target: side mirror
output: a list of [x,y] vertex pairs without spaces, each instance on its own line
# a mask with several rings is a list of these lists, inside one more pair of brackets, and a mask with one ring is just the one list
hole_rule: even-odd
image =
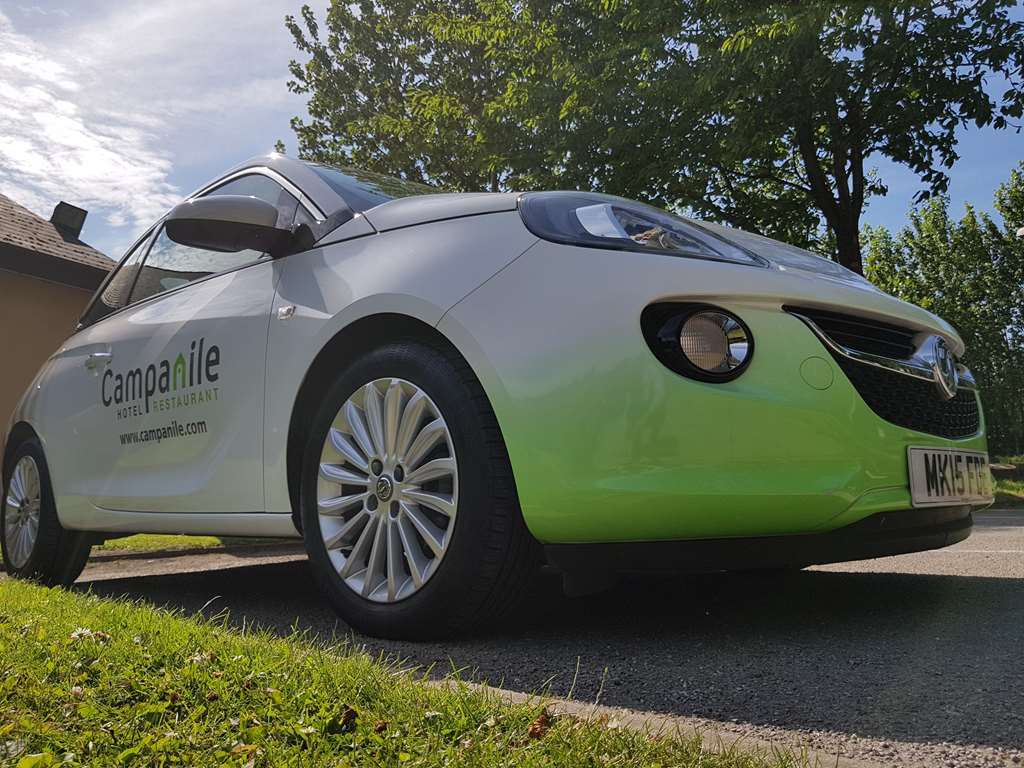
[[273,256],[283,255],[292,234],[290,230],[277,227],[278,211],[274,206],[256,197],[229,195],[204,197],[181,203],[173,208],[164,221],[167,236],[173,241],[186,246],[222,252],[235,252],[248,249],[269,253]]

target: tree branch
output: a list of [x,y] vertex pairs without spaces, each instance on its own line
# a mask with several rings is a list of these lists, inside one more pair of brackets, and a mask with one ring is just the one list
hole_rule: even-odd
[[770,181],[806,194],[811,194],[812,190],[809,186],[805,186],[778,176],[763,172],[753,173],[736,169],[730,169],[718,164],[712,166],[726,177],[731,175],[744,179],[751,180]]

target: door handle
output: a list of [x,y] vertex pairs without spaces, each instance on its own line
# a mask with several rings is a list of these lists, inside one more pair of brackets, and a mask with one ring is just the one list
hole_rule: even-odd
[[87,369],[95,371],[98,367],[103,367],[109,364],[112,360],[113,355],[109,352],[96,352],[88,355],[84,364]]

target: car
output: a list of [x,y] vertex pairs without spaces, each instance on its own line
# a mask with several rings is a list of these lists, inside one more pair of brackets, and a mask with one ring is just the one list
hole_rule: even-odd
[[494,620],[523,597],[542,565],[559,570],[570,594],[598,589],[620,574],[789,568],[942,547],[968,537],[974,511],[992,502],[984,420],[974,379],[961,362],[965,345],[950,325],[919,307],[895,299],[831,260],[751,233],[684,218],[638,202],[592,192],[445,193],[412,182],[271,154],[238,165],[173,208],[134,243],[89,304],[76,331],[42,367],[13,414],[3,455],[3,557],[8,574],[52,585],[68,585],[80,575],[93,543],[136,532],[302,538],[318,583],[341,617],[358,631],[381,636],[420,638],[465,632]]

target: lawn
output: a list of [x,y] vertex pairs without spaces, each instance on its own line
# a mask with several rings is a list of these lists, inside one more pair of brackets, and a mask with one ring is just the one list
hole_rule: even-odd
[[731,749],[721,754],[704,751],[699,740],[652,737],[603,722],[584,722],[568,717],[549,718],[541,705],[507,704],[481,690],[459,685],[441,687],[425,684],[417,674],[342,644],[328,646],[300,637],[283,639],[259,632],[230,630],[225,622],[193,619],[154,608],[6,580],[0,584],[0,763],[25,768],[44,766],[214,766],[450,766],[689,766],[705,768],[747,768],[803,764],[786,754],[756,756]]
[[195,549],[218,547],[224,543],[219,537],[210,536],[168,535],[156,534],[138,534],[130,536],[108,540],[101,545],[94,547],[94,551],[130,551]]
[[996,496],[995,507],[1024,507],[1024,480],[998,478],[996,484]]
[[1024,456],[998,456],[993,458],[994,463],[1009,468],[1001,470],[994,470],[993,475],[996,481],[996,496],[995,507],[999,508],[1016,507],[1024,507],[1024,479],[1021,479],[1021,472],[1020,468],[1024,463]]

